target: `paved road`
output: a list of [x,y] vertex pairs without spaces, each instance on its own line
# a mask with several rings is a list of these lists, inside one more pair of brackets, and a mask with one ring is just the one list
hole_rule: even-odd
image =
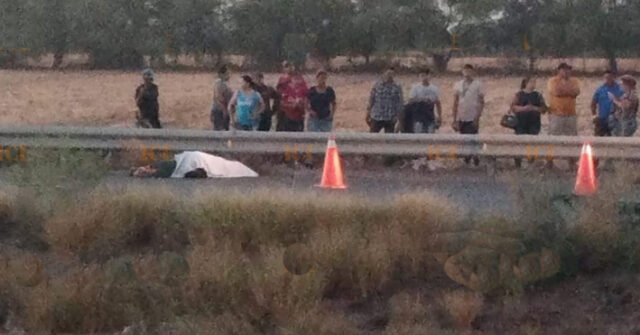
[[[503,176],[489,177],[484,170],[443,171],[434,173],[422,172],[415,172],[411,170],[370,172],[355,172],[347,174],[346,180],[349,187],[346,191],[334,190],[323,190],[313,186],[320,181],[320,171],[307,169],[283,168],[274,173],[268,173],[257,178],[237,179],[218,179],[196,180],[172,179],[146,179],[142,180],[128,177],[125,172],[112,173],[105,180],[106,184],[116,189],[133,185],[142,185],[165,186],[186,196],[196,191],[221,190],[232,192],[248,192],[262,189],[277,190],[289,190],[295,192],[314,192],[318,194],[352,194],[379,199],[403,194],[425,192],[445,197],[458,204],[461,210],[467,211],[472,210],[486,212],[494,212],[513,213],[516,208],[516,201],[512,195],[513,177],[507,178]],[[567,183],[567,191],[570,191],[570,183]]]

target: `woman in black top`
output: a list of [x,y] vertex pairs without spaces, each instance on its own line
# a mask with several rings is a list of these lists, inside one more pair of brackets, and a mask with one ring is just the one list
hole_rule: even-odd
[[[536,78],[527,77],[522,80],[521,89],[515,96],[511,106],[511,111],[516,117],[517,123],[516,121],[515,135],[539,135],[541,128],[541,114],[547,108],[543,97],[540,93],[536,91]],[[521,167],[521,159],[516,159],[516,166]]]

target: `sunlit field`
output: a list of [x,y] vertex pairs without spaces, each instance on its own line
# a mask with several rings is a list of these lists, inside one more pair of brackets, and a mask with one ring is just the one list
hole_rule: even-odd
[[[141,80],[138,72],[102,71],[66,72],[1,70],[0,78],[0,123],[6,125],[16,124],[41,125],[71,125],[133,127],[136,108],[133,97],[135,88]],[[212,98],[212,84],[215,77],[214,73],[200,72],[196,73],[158,72],[156,81],[160,88],[161,120],[166,127],[177,128],[211,129],[209,114]],[[364,112],[371,87],[378,78],[376,74],[333,74],[329,80],[337,93],[339,108],[335,124],[338,131],[363,131],[367,129],[364,119]],[[513,95],[519,88],[521,77],[484,76],[487,104],[481,123],[481,133],[511,133],[499,125],[500,118],[507,110]],[[591,115],[589,104],[593,93],[601,81],[598,77],[582,78],[582,93],[578,99],[579,131],[581,135],[592,135]],[[444,125],[440,132],[451,133],[453,86],[459,78],[451,75],[434,77],[433,81],[441,90],[444,113]],[[411,75],[401,75],[397,78],[402,84],[406,97],[412,85],[419,78]],[[265,75],[268,84],[275,85],[278,75],[274,73]],[[242,73],[235,73],[231,83],[234,88],[239,86],[239,78]],[[538,87],[544,91],[548,77],[538,79]],[[306,74],[308,83],[314,83],[313,74]],[[546,132],[547,118],[543,119],[543,132]]]

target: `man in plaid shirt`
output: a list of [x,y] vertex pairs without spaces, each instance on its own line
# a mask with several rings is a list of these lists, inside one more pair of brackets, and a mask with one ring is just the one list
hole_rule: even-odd
[[381,81],[377,82],[372,89],[367,110],[366,121],[370,128],[370,132],[377,133],[384,129],[385,133],[391,133],[395,131],[395,125],[399,115],[403,108],[403,92],[401,86],[394,82],[394,77],[395,69],[390,66],[385,72]]

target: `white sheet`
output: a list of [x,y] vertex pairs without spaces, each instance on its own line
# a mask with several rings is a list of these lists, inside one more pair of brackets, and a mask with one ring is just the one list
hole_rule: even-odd
[[258,174],[240,162],[227,160],[224,158],[197,151],[188,151],[175,155],[175,159],[177,163],[176,168],[170,178],[184,178],[185,174],[198,168],[202,168],[206,171],[209,178],[228,178],[251,177],[258,177]]

